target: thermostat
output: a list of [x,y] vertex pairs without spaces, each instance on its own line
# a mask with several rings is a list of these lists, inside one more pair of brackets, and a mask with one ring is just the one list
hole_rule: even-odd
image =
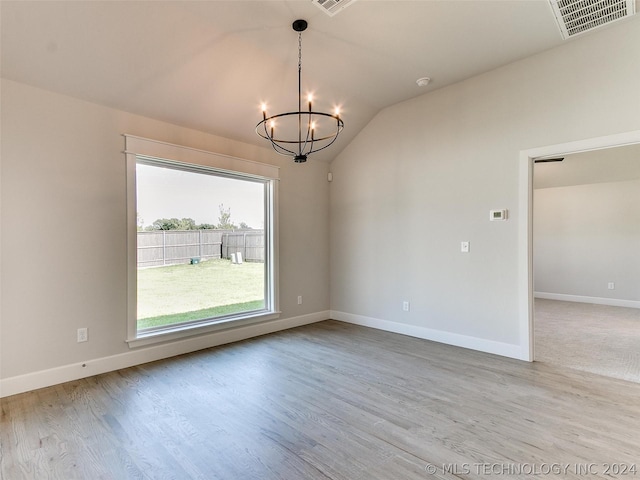
[[504,209],[500,209],[502,210],[491,210],[490,213],[490,221],[503,221],[507,219],[508,215],[508,210]]

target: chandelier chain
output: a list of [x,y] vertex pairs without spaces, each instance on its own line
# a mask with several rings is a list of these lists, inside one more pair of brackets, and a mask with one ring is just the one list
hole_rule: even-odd
[[304,146],[302,143],[302,125],[301,102],[301,74],[302,62],[301,58],[302,40],[302,32],[298,32],[298,48],[299,52],[298,57],[298,149],[299,147],[298,155],[301,156],[304,148],[306,147],[306,140]]
[[302,45],[302,34],[300,31],[298,34],[298,51],[299,49],[298,56],[298,70],[301,71],[302,59],[301,55]]

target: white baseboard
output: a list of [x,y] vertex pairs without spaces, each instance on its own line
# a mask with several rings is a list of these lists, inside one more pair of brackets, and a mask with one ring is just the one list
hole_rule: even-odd
[[66,365],[59,367],[7,378],[0,380],[0,398],[91,376],[191,352],[292,328],[329,319],[331,314],[328,310],[315,313],[235,328],[173,342],[135,350],[120,354],[91,360],[81,363]]
[[640,301],[627,300],[619,299],[573,295],[551,293],[545,292],[534,292],[534,297],[536,298],[574,302],[622,307],[633,308],[640,308]]
[[524,348],[519,345],[510,344],[438,330],[412,325],[353,314],[331,310],[331,318],[337,320],[359,325],[442,343],[498,355],[516,359],[528,361],[528,356]]

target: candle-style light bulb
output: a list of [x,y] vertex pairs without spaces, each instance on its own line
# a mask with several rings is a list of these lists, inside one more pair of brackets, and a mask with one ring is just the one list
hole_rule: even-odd
[[263,115],[263,120],[266,120],[266,104],[262,102],[261,107]]
[[311,93],[309,93],[307,97],[309,110],[311,113],[312,109],[312,103],[313,97]]
[[271,138],[275,137],[274,136],[274,130],[276,123],[275,125],[275,121],[272,120],[270,123],[271,130]]
[[341,119],[340,118],[340,108],[338,107],[336,107],[334,113],[337,120]]
[[314,138],[314,133],[316,126],[316,122],[314,121],[315,122],[311,122],[311,139],[313,142]]

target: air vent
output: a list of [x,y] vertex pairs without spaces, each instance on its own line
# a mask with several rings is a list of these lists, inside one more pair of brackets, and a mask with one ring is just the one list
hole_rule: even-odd
[[562,35],[564,39],[570,38],[635,14],[635,0],[549,0]]
[[312,0],[312,2],[322,10],[329,16],[333,16],[348,6],[354,3],[357,0]]

